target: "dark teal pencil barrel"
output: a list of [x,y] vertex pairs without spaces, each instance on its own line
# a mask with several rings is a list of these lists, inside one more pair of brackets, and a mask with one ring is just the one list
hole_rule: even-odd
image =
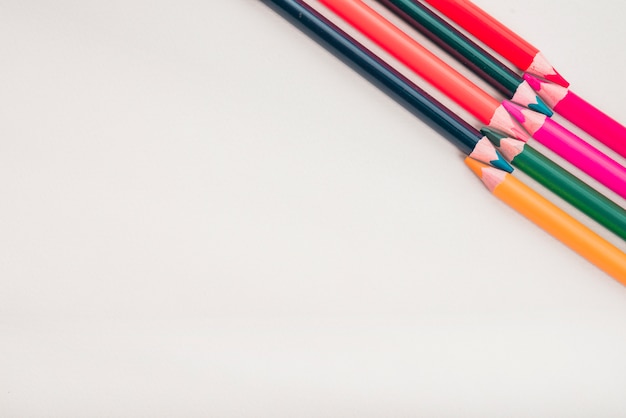
[[417,1],[409,0],[377,0],[380,2],[432,41],[474,72],[509,97],[513,95],[523,80],[519,75],[511,70],[486,51],[426,7]]

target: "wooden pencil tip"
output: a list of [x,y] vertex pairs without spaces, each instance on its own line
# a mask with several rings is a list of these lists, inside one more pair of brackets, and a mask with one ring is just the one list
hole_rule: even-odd
[[474,159],[470,157],[466,157],[464,161],[467,166],[480,178],[482,179],[483,173],[483,169],[488,168],[489,166]]
[[569,87],[569,82],[562,77],[556,70],[547,60],[544,55],[540,52],[535,56],[533,61],[530,66],[526,69],[526,72],[532,73],[544,78],[545,79],[560,85],[564,87]]
[[551,82],[528,73],[524,73],[523,78],[541,97],[550,107],[554,108],[562,100],[567,96],[569,89],[556,83]]
[[566,88],[570,87],[570,83],[566,80],[553,68],[554,72],[554,74],[546,74],[545,77],[547,80]]
[[544,122],[548,119],[546,115],[539,113],[506,100],[503,100],[502,105],[512,117],[516,120],[532,135],[543,126]]
[[519,120],[519,117],[524,117],[519,115],[519,114],[523,108],[523,107],[512,102],[508,100],[503,100],[502,104],[504,108],[518,120]]
[[500,185],[505,179],[507,175],[510,174],[505,171],[503,171],[475,160],[468,156],[465,160],[465,164],[478,176],[489,191],[493,193],[496,187]]
[[536,76],[532,74],[525,72],[522,77],[535,91],[541,90],[543,84],[547,83],[547,81]]
[[495,146],[487,137],[483,137],[476,143],[474,148],[468,156],[479,161],[508,172],[512,172],[513,168],[506,160],[501,153],[497,151]]
[[518,86],[515,94],[511,100],[535,111],[544,114],[551,117],[554,113],[548,104],[542,100],[537,93],[526,80]]
[[480,132],[488,138],[496,147],[500,147],[502,139],[509,137],[507,134],[505,134],[498,130],[488,127],[484,127],[480,129]]

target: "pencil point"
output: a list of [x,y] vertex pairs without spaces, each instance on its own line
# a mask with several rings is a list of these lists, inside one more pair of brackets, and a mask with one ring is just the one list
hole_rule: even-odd
[[482,179],[483,173],[483,169],[488,167],[487,165],[476,160],[470,157],[466,157],[464,161],[467,166],[480,178]]
[[531,137],[530,135],[505,108],[503,104],[500,104],[494,113],[490,121],[489,126],[498,130],[508,135],[524,142],[527,142]]
[[502,102],[503,107],[511,114],[511,116],[515,119],[532,135],[542,127],[547,118],[545,115],[523,107],[506,100]]
[[564,87],[569,87],[569,82],[566,81],[547,60],[540,52],[538,52],[530,66],[525,70],[528,72],[539,76],[547,80],[555,83],[560,85]]
[[493,192],[498,185],[505,179],[508,174],[507,172],[489,166],[485,164],[475,160],[468,156],[465,160],[465,164],[478,176],[489,190]]
[[548,82],[547,81],[529,73],[525,72],[522,77],[535,91],[538,91],[542,89],[544,84]]
[[505,99],[502,103],[503,106],[511,116],[513,116],[518,122],[523,124],[523,123],[525,119],[524,115],[522,112],[523,107],[511,102]]
[[508,137],[509,136],[505,134],[492,128],[486,127],[484,127],[479,131],[488,138],[496,147],[500,147],[501,145],[501,140]]
[[541,79],[529,73],[524,73],[523,78],[540,96],[549,106],[553,108],[563,99],[567,96],[568,92],[567,88],[555,83]]
[[528,82],[525,81],[520,84],[516,90],[514,95],[510,100],[514,102],[538,112],[542,113],[548,116],[552,116],[553,112],[549,106],[543,101],[533,89]]
[[511,137],[496,130],[488,128],[484,128],[480,130],[494,145],[498,147],[498,151],[502,154],[507,161],[513,162],[516,157],[524,151],[525,146],[524,142]]
[[471,158],[508,172],[512,172],[513,169],[503,156],[487,138],[481,138],[477,143],[472,151],[469,155]]

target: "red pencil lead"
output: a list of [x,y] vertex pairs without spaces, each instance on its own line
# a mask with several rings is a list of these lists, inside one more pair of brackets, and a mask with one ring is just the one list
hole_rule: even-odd
[[534,74],[544,78],[559,85],[567,88],[569,86],[569,82],[562,77],[550,63],[546,59],[540,51],[535,56],[532,63],[529,67],[525,69],[526,72]]

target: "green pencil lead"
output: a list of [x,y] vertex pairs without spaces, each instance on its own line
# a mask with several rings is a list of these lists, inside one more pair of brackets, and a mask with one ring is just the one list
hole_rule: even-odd
[[488,127],[484,127],[479,131],[488,138],[490,142],[494,144],[496,147],[500,147],[502,139],[507,138],[510,136]]

